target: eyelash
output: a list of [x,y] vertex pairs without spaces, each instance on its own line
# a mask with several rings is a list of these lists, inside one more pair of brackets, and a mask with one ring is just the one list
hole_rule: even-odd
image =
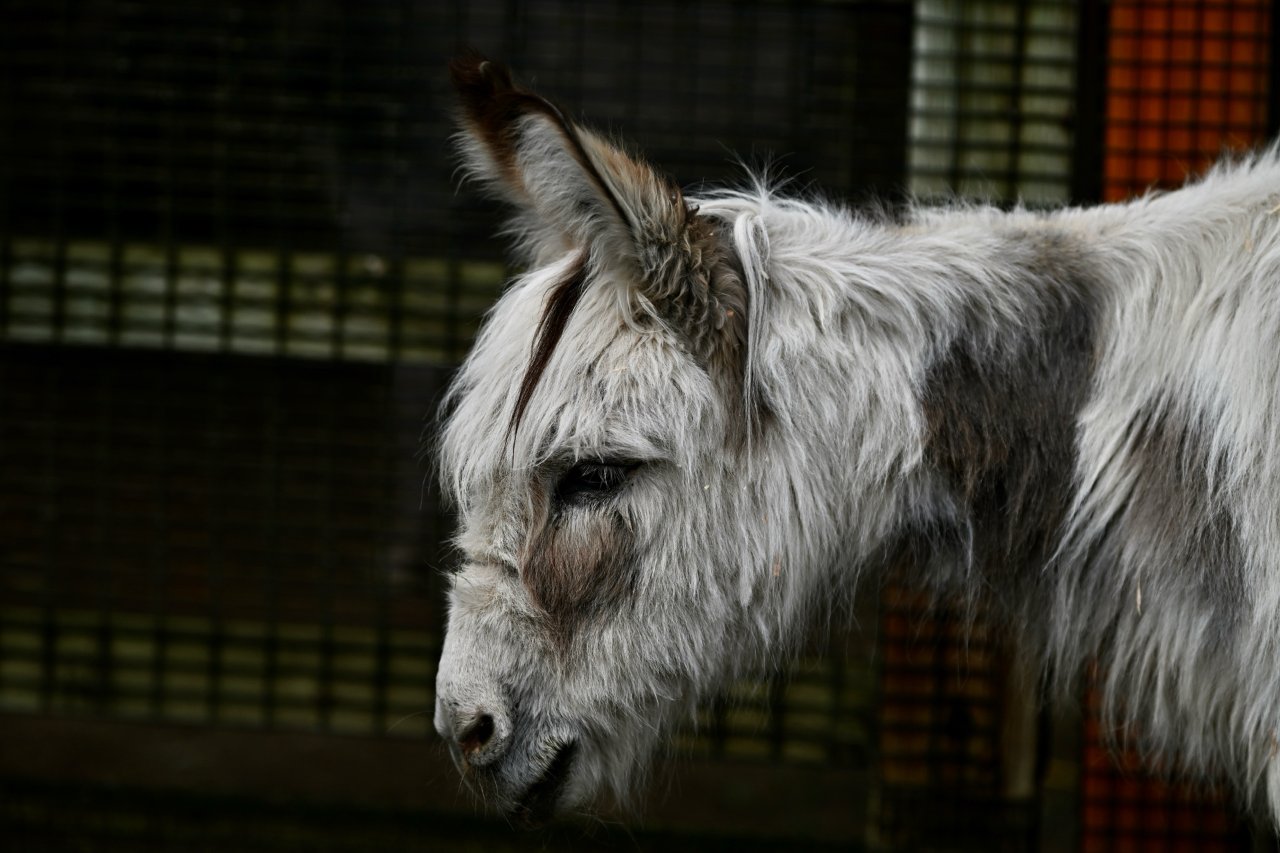
[[594,461],[577,463],[561,475],[555,490],[555,499],[558,504],[580,504],[595,500],[601,500],[615,493],[626,483],[634,471],[638,469],[641,463],[625,461]]

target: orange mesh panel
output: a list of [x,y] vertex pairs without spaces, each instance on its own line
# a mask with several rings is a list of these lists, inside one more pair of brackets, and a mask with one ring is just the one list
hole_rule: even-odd
[[885,849],[1027,850],[1035,825],[1035,803],[1006,801],[1001,794],[1000,734],[1005,665],[999,649],[980,618],[972,626],[951,607],[930,608],[924,596],[890,585],[881,596],[881,668],[879,715],[878,807],[873,824]]
[[931,612],[923,596],[890,586],[882,594],[881,636],[880,777],[888,784],[953,786],[968,791],[994,791],[998,783],[999,703],[1001,692],[1001,672],[984,625],[965,628],[962,618],[944,608]]
[[1099,720],[1100,702],[1097,690],[1088,689],[1081,795],[1081,849],[1087,853],[1109,853],[1113,851],[1237,851],[1247,846],[1249,832],[1223,793],[1162,779],[1130,749],[1119,755],[1107,748]]
[[1244,149],[1257,145],[1265,131],[1271,3],[1245,0],[1210,0],[1206,2],[1117,2],[1111,5],[1105,136],[1104,191],[1105,200],[1122,200],[1153,187],[1176,186],[1190,173],[1202,171],[1229,149]]

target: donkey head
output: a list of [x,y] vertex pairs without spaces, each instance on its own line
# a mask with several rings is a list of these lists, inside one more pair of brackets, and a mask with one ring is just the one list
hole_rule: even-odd
[[757,584],[775,560],[763,538],[743,537],[741,520],[767,513],[741,474],[751,442],[747,365],[748,300],[731,225],[700,214],[668,178],[571,121],[552,103],[514,84],[507,69],[477,56],[455,61],[451,74],[462,101],[461,146],[468,174],[515,208],[511,229],[528,267],[498,302],[450,391],[440,448],[443,482],[459,509],[461,566],[452,578],[448,629],[438,674],[435,724],[465,776],[492,804],[528,822],[584,804],[603,788],[625,798],[664,729],[721,680],[760,633]]

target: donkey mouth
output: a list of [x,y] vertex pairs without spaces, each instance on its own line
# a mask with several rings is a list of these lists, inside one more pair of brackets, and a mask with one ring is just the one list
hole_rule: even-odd
[[554,815],[557,803],[568,780],[577,749],[577,742],[570,742],[560,746],[542,774],[525,792],[518,800],[511,813],[513,821],[526,828],[535,828],[548,822]]

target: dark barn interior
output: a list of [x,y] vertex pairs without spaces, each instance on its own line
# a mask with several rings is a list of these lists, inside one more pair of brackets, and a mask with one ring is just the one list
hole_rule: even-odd
[[1272,139],[1280,122],[1271,1],[1016,0],[581,2],[156,2],[152,0],[0,0],[0,688],[0,835],[10,850],[263,850],[784,849],[1129,851],[1274,849],[1276,841],[1216,792],[1189,788],[1105,747],[1087,677],[1076,709],[1048,715],[1019,687],[999,638],[895,584],[861,593],[852,629],[816,637],[796,672],[741,685],[707,706],[664,761],[643,810],[521,834],[465,797],[430,723],[451,523],[420,449],[431,438],[436,400],[507,277],[496,207],[457,185],[446,62],[465,44],[478,46],[593,125],[621,134],[685,185],[742,180],[744,162],[857,205],[954,196],[1033,206],[1118,200],[1181,181],[1223,153]]

